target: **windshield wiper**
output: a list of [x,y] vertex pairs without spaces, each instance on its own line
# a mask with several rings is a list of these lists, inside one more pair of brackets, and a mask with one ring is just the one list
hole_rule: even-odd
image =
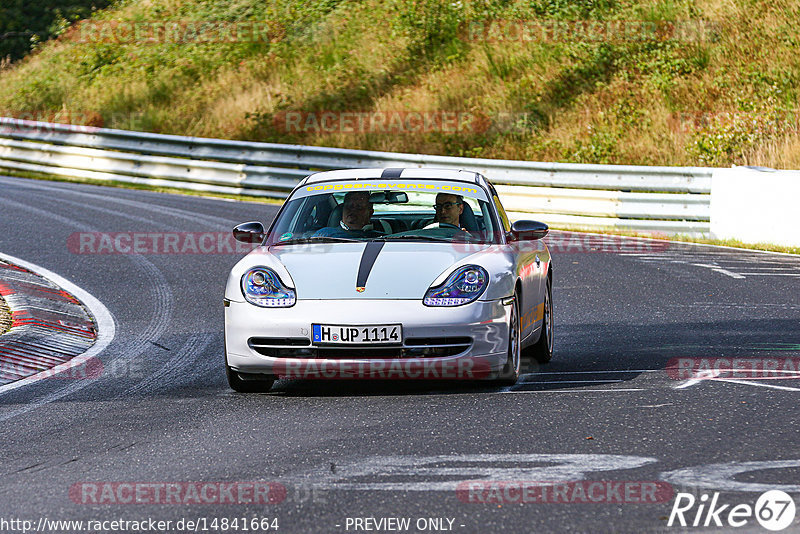
[[291,244],[313,243],[350,242],[365,242],[365,239],[359,239],[339,237],[329,236],[311,236],[309,237],[277,241],[270,246],[275,246]]

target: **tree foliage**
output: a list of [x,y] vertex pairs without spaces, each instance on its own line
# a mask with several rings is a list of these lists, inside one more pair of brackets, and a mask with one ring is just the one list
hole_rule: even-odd
[[0,4],[0,58],[5,59],[18,60],[35,48],[37,44],[58,35],[71,23],[90,16],[93,11],[107,7],[111,4],[113,0],[3,0]]

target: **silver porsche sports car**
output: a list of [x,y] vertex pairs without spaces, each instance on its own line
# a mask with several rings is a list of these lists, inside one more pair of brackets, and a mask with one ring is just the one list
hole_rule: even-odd
[[266,391],[279,378],[485,379],[511,385],[518,380],[523,356],[543,363],[550,360],[553,349],[552,260],[543,240],[549,227],[537,221],[509,221],[494,187],[481,174],[466,171],[417,168],[339,170],[317,173],[302,180],[283,205],[268,232],[259,221],[240,224],[233,230],[236,240],[260,244],[232,268],[224,295],[226,370],[230,387],[241,392]]

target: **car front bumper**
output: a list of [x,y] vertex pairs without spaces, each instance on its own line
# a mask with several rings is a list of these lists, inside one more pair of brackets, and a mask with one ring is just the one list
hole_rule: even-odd
[[[415,300],[299,300],[292,308],[261,308],[248,303],[231,301],[225,309],[225,335],[227,364],[239,373],[265,374],[291,378],[463,379],[468,380],[489,378],[501,370],[507,360],[509,306],[500,301],[479,301],[456,307],[428,307]],[[358,325],[403,324],[403,344],[394,346],[346,346],[314,345],[311,341],[311,324]],[[419,356],[427,341],[436,346],[441,339],[461,341],[457,348],[450,346],[448,355],[437,355],[440,348],[430,348],[431,355]],[[253,338],[274,340],[275,350],[252,346]],[[307,345],[289,347],[286,343],[302,343],[307,339]]]

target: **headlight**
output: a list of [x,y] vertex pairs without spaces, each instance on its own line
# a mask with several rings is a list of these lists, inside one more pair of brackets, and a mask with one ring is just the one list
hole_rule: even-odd
[[441,285],[429,288],[425,295],[423,302],[426,306],[459,306],[476,300],[485,290],[488,284],[489,276],[485,269],[476,265],[470,265],[456,269]]
[[296,300],[296,295],[294,290],[286,287],[280,280],[276,273],[270,269],[263,267],[255,267],[247,271],[243,276],[241,280],[241,287],[243,295],[246,301],[257,306],[264,307],[289,307],[294,305]]

